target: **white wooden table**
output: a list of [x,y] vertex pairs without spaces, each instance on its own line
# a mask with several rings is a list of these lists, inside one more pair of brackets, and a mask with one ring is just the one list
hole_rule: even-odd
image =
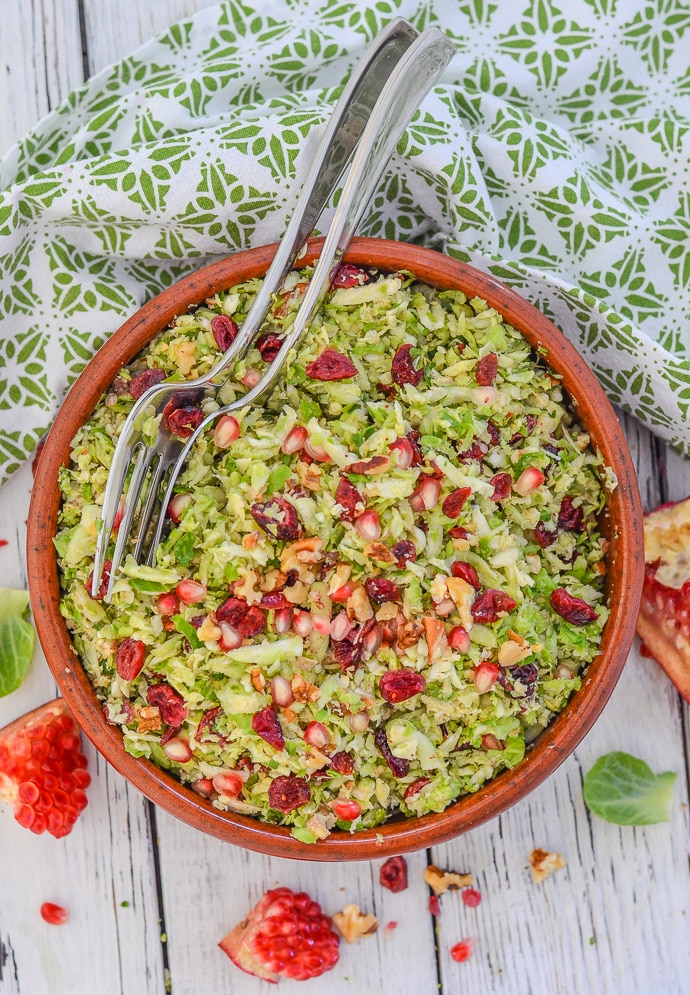
[[[654,663],[641,657],[635,647],[609,705],[593,730],[556,774],[513,810],[451,843],[409,856],[409,889],[396,895],[380,888],[377,862],[325,865],[266,858],[202,836],[151,805],[85,744],[93,777],[88,806],[71,835],[61,840],[35,836],[15,823],[6,805],[0,812],[0,995],[164,995],[215,995],[269,991],[265,984],[236,970],[216,944],[267,888],[281,884],[309,891],[331,914],[350,901],[378,916],[380,932],[354,946],[342,945],[340,964],[306,991],[364,995],[482,993],[497,995],[618,995],[690,992],[690,885],[687,793],[690,750],[687,709]],[[76,85],[174,21],[205,6],[207,0],[138,0],[134,5],[108,0],[2,0],[0,12],[0,153],[4,151]],[[625,750],[645,759],[656,770],[678,771],[671,823],[645,828],[619,828],[590,816],[582,800],[582,778],[598,756],[611,750]],[[690,463],[667,451],[631,420],[627,428],[645,506],[690,494]],[[2,586],[25,587],[25,524],[32,478],[27,465],[0,493],[0,574]],[[474,873],[483,899],[478,909],[466,909],[457,893],[444,896],[437,921],[427,913],[429,892],[421,876],[427,863]],[[55,695],[55,687],[39,649],[23,688],[0,701],[0,726]],[[538,886],[532,881],[527,858],[536,846],[563,853],[568,867]],[[70,922],[57,928],[44,923],[38,911],[45,900],[68,907]],[[449,947],[467,936],[476,938],[474,957],[461,965],[450,960]],[[296,983],[280,982],[286,992],[305,990]],[[383,929],[392,920],[399,924],[393,932]]]

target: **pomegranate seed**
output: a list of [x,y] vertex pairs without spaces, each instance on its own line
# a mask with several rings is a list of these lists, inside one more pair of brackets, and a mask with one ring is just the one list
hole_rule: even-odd
[[539,467],[529,466],[522,472],[517,480],[513,485],[513,489],[522,496],[526,496],[542,485],[546,477]]
[[175,592],[179,600],[186,604],[194,604],[203,601],[207,595],[207,589],[205,585],[191,579],[184,579],[177,584]]
[[466,630],[461,626],[454,626],[450,631],[448,635],[448,643],[452,649],[465,654],[469,652],[470,644],[470,637]]
[[336,799],[331,804],[332,809],[338,818],[343,821],[351,822],[357,819],[361,814],[362,809],[360,803],[354,800],[348,799]]
[[274,704],[282,708],[288,707],[295,700],[290,682],[285,678],[281,676],[277,676],[272,679],[270,686],[271,697]]
[[503,750],[503,746],[499,740],[493,734],[487,733],[481,737],[481,744],[483,749],[488,750],[494,750],[501,751]]
[[346,612],[342,611],[336,616],[331,625],[331,637],[336,641],[340,641],[344,639],[350,631],[352,626]]
[[224,653],[235,649],[242,645],[243,641],[243,637],[240,632],[227,622],[222,621],[218,623],[221,630],[221,636],[218,642],[219,647]]
[[296,426],[287,435],[281,446],[281,451],[285,454],[292,454],[302,449],[308,437],[307,429],[301,426]]
[[312,624],[315,631],[319,634],[328,636],[331,635],[332,629],[331,621],[326,616],[318,615],[312,615]]
[[312,459],[321,462],[330,462],[331,458],[327,451],[321,447],[314,445],[307,436],[307,438],[304,443],[304,450]]
[[370,718],[366,711],[362,710],[349,716],[348,722],[353,732],[364,732],[368,727],[370,722]]
[[472,679],[477,689],[480,693],[484,693],[491,689],[497,680],[499,673],[499,668],[497,664],[489,662],[484,662],[475,667],[472,675]]
[[180,606],[177,596],[172,592],[159,594],[155,601],[155,609],[158,614],[166,617],[178,614]]
[[167,741],[163,747],[163,751],[169,759],[179,763],[187,763],[192,757],[192,751],[187,740],[180,737],[174,737]]
[[213,440],[217,448],[222,449],[228,448],[240,436],[240,425],[236,419],[230,415],[225,415],[219,419],[214,429]]
[[471,908],[477,907],[481,901],[481,896],[480,892],[472,888],[464,888],[461,894],[462,900],[466,907]]
[[466,962],[471,956],[473,951],[474,941],[472,938],[468,938],[454,945],[450,950],[450,954],[452,959],[457,962]]
[[364,637],[363,642],[363,646],[366,652],[373,654],[379,650],[382,644],[383,636],[382,626],[376,625],[369,630]]
[[313,631],[313,623],[312,618],[309,612],[298,610],[294,612],[293,619],[293,628],[296,633],[301,636],[307,636]]
[[212,797],[215,793],[212,780],[208,778],[199,778],[193,782],[192,781],[191,787],[196,793],[203,797],[208,798]]
[[275,611],[273,622],[273,629],[276,634],[284,634],[288,632],[292,625],[293,612],[291,608],[283,608]]
[[183,512],[193,499],[190,493],[178,493],[173,496],[168,505],[167,514],[175,523],[179,523]]
[[122,521],[124,514],[125,500],[124,496],[120,498],[113,523],[113,531],[117,532]]
[[219,794],[223,794],[230,797],[236,797],[241,793],[244,783],[244,779],[241,773],[233,771],[224,771],[214,776],[212,780],[213,787]]
[[451,597],[445,597],[440,602],[436,603],[434,607],[436,614],[442,617],[446,617],[454,611],[456,607]]
[[316,721],[312,721],[306,727],[303,736],[304,740],[310,745],[315,747],[320,750],[329,743],[330,739],[328,730],[323,723]]
[[381,534],[381,526],[378,512],[374,510],[367,510],[357,517],[355,524],[355,529],[359,536],[364,539],[370,541],[380,538]]
[[409,468],[414,458],[414,451],[410,441],[404,437],[395,440],[389,447],[390,450],[396,453],[397,457],[396,462],[396,466],[405,469]]
[[48,923],[52,925],[60,925],[64,924],[68,921],[69,915],[68,911],[63,907],[51,902],[46,902],[41,905],[40,912],[42,918]]
[[440,903],[438,897],[435,895],[431,895],[428,902],[428,906],[430,914],[437,917],[440,913]]
[[337,589],[330,597],[332,602],[341,603],[345,603],[350,597],[356,588],[356,584],[352,581],[348,581]]
[[241,383],[248,388],[251,389],[256,386],[261,378],[261,373],[257,370],[249,367],[241,379]]
[[441,491],[441,486],[440,481],[433,477],[425,477],[419,487],[419,492],[424,504],[424,508],[428,511],[433,509],[437,505]]
[[479,406],[487,406],[495,403],[498,397],[498,391],[495,387],[488,385],[490,386],[479,386],[472,391],[475,404]]

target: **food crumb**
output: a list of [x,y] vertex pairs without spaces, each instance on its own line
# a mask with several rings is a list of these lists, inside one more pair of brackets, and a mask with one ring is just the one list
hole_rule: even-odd
[[424,875],[424,879],[436,895],[442,894],[447,890],[456,890],[474,885],[474,878],[472,874],[461,874],[454,871],[442,870],[434,865],[429,865],[425,868]]
[[347,943],[353,943],[366,936],[372,935],[378,930],[378,921],[374,915],[361,912],[358,904],[350,903],[333,916],[333,922]]
[[566,860],[560,853],[550,852],[536,847],[532,852],[529,859],[534,880],[536,883],[540,883],[558,870],[566,867]]
[[450,954],[453,960],[460,963],[469,960],[473,952],[474,942],[475,942],[473,938],[466,938],[453,946],[450,950]]

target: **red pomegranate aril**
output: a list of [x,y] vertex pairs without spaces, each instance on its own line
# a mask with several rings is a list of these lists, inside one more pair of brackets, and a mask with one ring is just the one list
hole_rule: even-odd
[[320,462],[330,462],[331,458],[327,451],[323,448],[313,444],[307,436],[307,438],[304,443],[304,451],[314,460]]
[[330,739],[329,733],[327,728],[323,723],[316,721],[312,721],[306,727],[304,731],[303,738],[308,744],[317,748],[321,749],[329,743]]
[[257,385],[261,378],[261,375],[259,371],[253,368],[248,368],[245,373],[240,382],[249,389],[251,389]]
[[179,763],[186,763],[190,761],[192,757],[192,751],[187,740],[181,737],[175,737],[168,740],[163,747],[163,751],[168,758]]
[[348,723],[353,732],[364,732],[368,727],[370,723],[370,718],[368,714],[364,709],[360,711],[350,715],[348,719]]
[[395,440],[389,447],[390,450],[396,453],[396,466],[402,469],[406,469],[411,466],[414,456],[414,451],[410,441],[404,437]]
[[499,675],[500,669],[496,663],[488,662],[483,662],[476,666],[472,675],[472,679],[477,689],[480,693],[484,693],[490,690],[495,683]]
[[465,654],[469,652],[470,644],[470,636],[464,628],[460,625],[452,627],[448,635],[448,645],[454,650]]
[[452,614],[456,609],[455,602],[449,597],[445,597],[439,602],[435,603],[434,608],[437,615],[444,618]]
[[284,634],[288,632],[292,626],[293,616],[293,610],[290,608],[283,608],[275,611],[273,622],[273,629],[276,634]]
[[362,538],[368,541],[379,539],[382,533],[380,519],[377,511],[370,509],[359,515],[355,521],[354,527],[358,535]]
[[213,777],[212,782],[214,790],[221,794],[231,797],[237,797],[242,791],[245,779],[241,773],[233,771],[223,771]]
[[281,676],[275,676],[271,681],[270,687],[271,699],[275,705],[282,708],[289,707],[294,700],[294,696],[290,682],[285,678]]
[[180,606],[177,596],[172,592],[159,594],[154,603],[155,609],[158,614],[165,617],[173,616],[179,613]]
[[60,925],[64,924],[68,921],[69,915],[68,911],[63,907],[54,903],[48,902],[41,904],[40,913],[45,922],[52,925]]
[[325,616],[316,614],[312,614],[311,618],[314,631],[321,635],[330,636],[332,633],[332,622]]
[[357,819],[361,814],[362,809],[360,803],[354,800],[348,799],[336,799],[331,804],[334,813],[341,821],[351,822]]
[[308,611],[295,610],[293,616],[293,621],[292,626],[295,633],[301,636],[308,636],[313,630],[313,622],[312,617]]
[[173,496],[168,505],[167,514],[176,524],[180,522],[182,514],[187,506],[192,502],[192,495],[188,493],[178,493]]
[[366,652],[371,655],[377,652],[381,647],[383,639],[383,631],[381,625],[375,625],[366,633],[363,639],[363,646]]
[[285,454],[290,455],[302,449],[307,441],[308,435],[307,429],[301,426],[295,426],[288,434],[285,438],[281,446],[281,451]]
[[462,900],[466,907],[471,908],[477,907],[481,902],[481,896],[480,892],[473,888],[464,888],[461,894]]
[[352,581],[348,581],[337,589],[334,593],[330,595],[330,601],[338,603],[345,603],[352,595],[356,588],[356,584]]
[[232,415],[225,415],[219,419],[214,429],[213,436],[213,441],[217,448],[222,449],[227,449],[239,436],[241,431],[239,422]]
[[243,642],[243,636],[239,631],[227,622],[222,621],[218,623],[221,630],[221,635],[218,641],[219,648],[224,652],[228,652],[238,648]]
[[474,945],[474,941],[472,938],[468,938],[454,945],[450,950],[450,954],[452,959],[457,962],[466,962],[472,955]]
[[336,641],[342,640],[347,636],[351,629],[352,625],[345,611],[341,611],[333,620],[331,624],[331,637]]
[[520,475],[513,485],[513,490],[522,496],[527,496],[544,483],[545,476],[540,468],[533,466],[528,466]]
[[212,780],[208,778],[199,778],[191,783],[191,789],[204,798],[211,798],[215,793]]
[[175,588],[175,592],[179,600],[184,603],[189,605],[198,603],[204,600],[207,595],[207,589],[205,585],[188,578],[179,582]]

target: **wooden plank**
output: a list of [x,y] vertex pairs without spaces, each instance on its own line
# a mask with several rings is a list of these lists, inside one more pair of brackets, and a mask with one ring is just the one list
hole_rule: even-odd
[[[440,866],[475,873],[483,900],[477,909],[466,909],[457,893],[444,896],[438,925],[443,985],[445,991],[479,991],[500,995],[527,992],[572,993],[625,991],[627,995],[649,995],[662,979],[666,991],[685,991],[690,970],[686,917],[690,880],[687,857],[688,803],[681,711],[678,696],[653,662],[641,657],[636,646],[610,701],[592,731],[551,779],[498,820],[434,851],[434,861]],[[620,749],[645,759],[655,771],[676,770],[678,775],[671,822],[649,827],[617,827],[589,814],[582,797],[582,778],[600,755]],[[648,433],[630,421],[627,430],[643,491],[651,501],[656,501],[657,468]],[[568,867],[537,886],[527,864],[534,847],[563,853]],[[477,940],[470,961],[458,965],[449,958],[450,946],[468,936]]]

